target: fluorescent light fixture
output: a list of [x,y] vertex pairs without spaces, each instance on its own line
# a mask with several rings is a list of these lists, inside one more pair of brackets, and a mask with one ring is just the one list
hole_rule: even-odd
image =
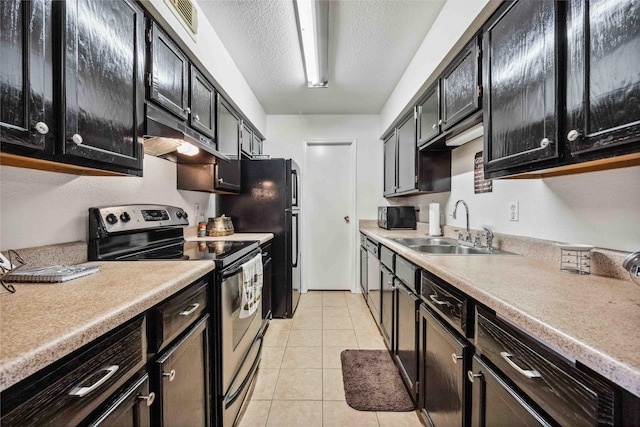
[[484,132],[483,124],[480,123],[476,125],[451,138],[447,138],[445,141],[445,146],[460,146],[482,136]]
[[324,88],[328,87],[327,74],[328,48],[327,40],[328,32],[328,8],[329,2],[326,0],[294,0],[299,37],[301,43],[308,88]]
[[188,142],[183,142],[177,147],[177,151],[182,154],[188,155],[189,156],[193,156],[199,153],[199,148],[192,144]]

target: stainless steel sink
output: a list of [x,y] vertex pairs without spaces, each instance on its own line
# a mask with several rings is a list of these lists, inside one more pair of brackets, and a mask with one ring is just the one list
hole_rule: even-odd
[[398,238],[393,240],[411,249],[421,253],[433,255],[513,255],[512,253],[496,249],[490,250],[486,248],[466,246],[458,243],[455,239],[445,238]]

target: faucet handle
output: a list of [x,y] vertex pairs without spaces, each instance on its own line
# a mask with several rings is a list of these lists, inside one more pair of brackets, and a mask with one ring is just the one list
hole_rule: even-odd
[[483,229],[486,239],[486,245],[488,248],[492,248],[493,241],[494,235],[491,229],[487,227],[484,227]]
[[474,238],[474,246],[477,247],[481,247],[481,234],[479,233],[477,233]]
[[459,229],[454,229],[453,231],[456,233],[458,233],[458,240],[463,240],[463,236]]

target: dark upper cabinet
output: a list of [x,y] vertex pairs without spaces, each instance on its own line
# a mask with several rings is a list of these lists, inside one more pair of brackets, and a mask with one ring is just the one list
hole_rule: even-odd
[[258,155],[263,154],[263,142],[260,138],[255,132],[253,136],[251,144],[251,154],[254,155]]
[[64,8],[65,31],[64,44],[64,83],[63,92],[65,108],[60,109],[64,126],[64,154],[106,164],[141,170],[143,153],[142,146],[144,95],[143,75],[144,65],[144,15],[142,10],[135,2],[127,0],[117,0],[106,2],[98,0],[77,0],[57,3]]
[[384,173],[383,171],[384,178],[383,195],[386,196],[395,194],[396,188],[396,172],[397,168],[396,157],[396,134],[395,131],[385,138],[383,143],[384,147]]
[[478,37],[474,37],[446,69],[441,77],[442,95],[442,130],[449,130],[473,113],[481,109],[481,92],[479,66],[480,56],[480,51],[478,43]]
[[17,0],[3,0],[0,5],[0,96],[2,107],[0,111],[0,139],[3,151],[22,152],[44,151],[52,152],[55,134],[55,127],[52,117],[53,84],[52,53],[52,0],[21,1]]
[[251,128],[244,122],[242,128],[241,151],[246,154],[250,156],[252,153],[253,132]]
[[440,90],[439,79],[426,93],[422,100],[417,104],[417,114],[418,118],[417,131],[418,146],[422,146],[437,136],[441,134],[441,125],[442,121],[440,117]]
[[568,141],[571,154],[580,157],[601,157],[605,155],[622,154],[640,150],[640,29],[640,3],[633,0],[620,0],[613,3],[601,1],[570,0],[567,4],[567,42],[566,99],[567,117],[563,138]]
[[240,192],[240,152],[241,130],[242,122],[240,118],[233,109],[222,96],[218,95],[218,103],[217,112],[218,116],[217,135],[217,143],[218,150],[232,159],[228,162],[221,161],[215,164],[214,184],[214,188],[221,191],[236,192]]
[[154,21],[151,25],[150,62],[151,84],[149,96],[153,101],[178,117],[186,120],[189,112],[188,103],[189,71],[189,63],[186,56],[160,28]]
[[560,154],[558,147],[557,69],[559,52],[557,34],[557,14],[558,2],[542,1],[518,1],[505,3],[487,23],[483,33],[483,79],[484,147],[485,173],[491,177],[507,174],[510,168],[528,165],[530,169],[541,167],[531,164],[558,158]]
[[215,138],[215,123],[216,117],[215,113],[216,103],[216,93],[215,89],[201,73],[192,65],[190,65],[190,125],[195,129],[212,138]]
[[412,111],[397,127],[397,165],[398,169],[397,176],[397,187],[396,192],[399,193],[415,190],[417,185],[416,162],[416,123],[415,116]]

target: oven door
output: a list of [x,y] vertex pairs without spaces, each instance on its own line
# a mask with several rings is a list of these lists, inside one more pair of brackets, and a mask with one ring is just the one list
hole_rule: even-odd
[[[258,307],[248,317],[241,316],[242,292],[242,261],[221,272],[221,283],[220,290],[221,294],[222,350],[222,386],[223,394],[227,394],[232,381],[239,370],[261,327],[262,299],[257,300]],[[254,257],[259,251],[243,259],[248,260]]]

